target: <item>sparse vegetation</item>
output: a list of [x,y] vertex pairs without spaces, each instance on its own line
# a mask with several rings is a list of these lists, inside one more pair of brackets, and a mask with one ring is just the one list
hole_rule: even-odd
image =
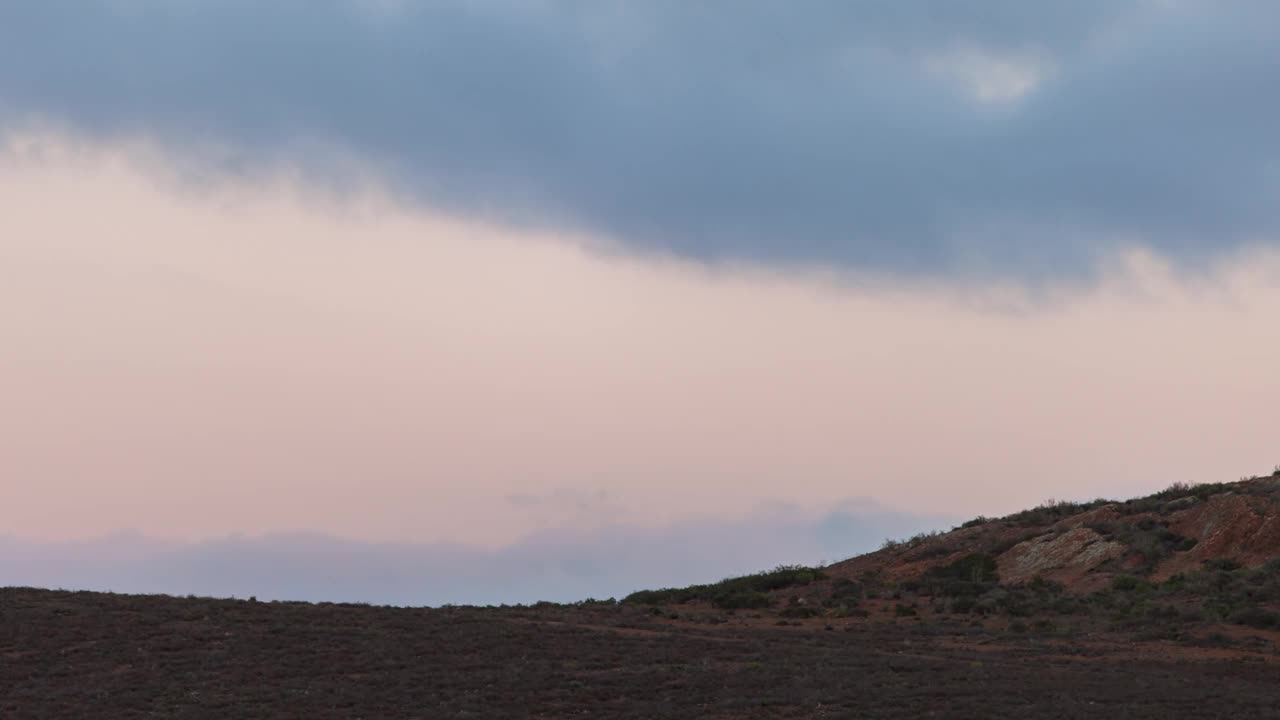
[[633,604],[662,605],[687,603],[697,601],[706,601],[721,609],[755,609],[768,607],[774,604],[769,592],[786,588],[807,585],[817,580],[825,579],[825,575],[817,569],[801,566],[779,566],[773,570],[740,577],[730,578],[711,584],[694,585],[683,588],[672,588],[638,591],[626,597],[623,602]]
[[[1191,485],[1181,482],[1175,482],[1164,490],[1145,497],[1131,499],[1117,505],[1117,511],[1124,515],[1133,515],[1147,513],[1167,514],[1172,511],[1188,507],[1198,501],[1203,501],[1216,494],[1238,491],[1241,486],[1228,483],[1211,483]],[[1251,478],[1241,478],[1246,481]]]
[[1047,618],[1065,616],[1105,619],[1115,630],[1142,631],[1164,639],[1178,639],[1191,626],[1208,621],[1224,621],[1261,629],[1280,628],[1280,559],[1258,569],[1241,568],[1236,563],[1210,562],[1194,573],[1175,575],[1165,582],[1154,583],[1134,574],[1117,574],[1106,589],[1085,595],[1067,593],[1062,585],[1041,579],[1019,585],[997,586],[988,557],[971,556],[929,574],[927,579],[900,584],[903,596],[932,597],[950,614],[1001,615],[1013,618],[1038,617],[1045,621],[1031,625],[1030,630],[1055,625]]
[[919,614],[916,608],[912,606],[900,603],[896,603],[894,607],[894,613],[896,617],[917,617]]
[[1002,519],[1004,522],[1019,526],[1039,526],[1051,524],[1067,517],[1091,510],[1112,502],[1105,499],[1097,499],[1085,502],[1075,502],[1053,499],[1049,499],[1034,508],[1010,515]]
[[1092,523],[1087,526],[1107,539],[1121,542],[1142,558],[1143,564],[1131,570],[1141,575],[1149,574],[1164,559],[1175,552],[1184,552],[1193,548],[1198,543],[1195,539],[1181,536],[1169,530],[1167,521],[1160,521],[1147,517],[1134,522],[1114,522]]
[[847,578],[837,578],[832,581],[829,596],[825,602],[828,607],[838,607],[853,608],[858,606],[864,599],[864,590],[862,584]]
[[889,550],[914,549],[926,544],[929,540],[939,537],[944,534],[939,531],[930,531],[928,532],[920,532],[904,540],[900,540],[888,538],[882,543],[881,550]]

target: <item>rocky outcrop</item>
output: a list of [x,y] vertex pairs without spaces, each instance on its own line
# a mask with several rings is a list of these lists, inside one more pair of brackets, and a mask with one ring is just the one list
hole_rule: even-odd
[[1224,493],[1190,505],[1168,516],[1168,528],[1179,535],[1197,539],[1197,545],[1188,552],[1178,553],[1162,562],[1153,575],[1153,579],[1163,580],[1177,573],[1197,569],[1208,559],[1228,559],[1244,566],[1259,566],[1272,559],[1280,557],[1280,508],[1271,498],[1232,493]]
[[924,536],[827,567],[830,576],[856,579],[867,572],[891,581],[915,578],[973,554],[994,556],[1000,583],[1019,584],[1042,578],[1063,584],[1069,592],[1086,593],[1109,586],[1115,572],[1134,573],[1160,582],[1177,573],[1199,570],[1208,560],[1228,560],[1252,568],[1280,558],[1280,470],[1272,475],[1223,484],[1174,488],[1151,496],[1123,502],[1090,503],[1064,515],[1064,504],[1050,505],[1006,517],[972,523],[948,533]]
[[1107,540],[1097,532],[1087,527],[1078,526],[1062,533],[1050,532],[1018,544],[997,558],[998,573],[1002,582],[1013,584],[1028,582],[1038,577],[1043,577],[1069,586],[1108,561],[1123,558],[1127,553],[1127,547],[1119,542]]

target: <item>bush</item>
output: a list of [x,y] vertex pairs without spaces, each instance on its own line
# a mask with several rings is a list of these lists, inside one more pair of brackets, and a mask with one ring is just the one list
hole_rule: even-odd
[[906,581],[899,587],[910,592],[939,597],[972,597],[980,595],[997,584],[996,564],[994,558],[989,555],[981,553],[973,553],[945,565],[932,568],[917,580]]
[[1280,625],[1280,614],[1260,607],[1248,607],[1233,613],[1230,618],[1232,622],[1259,629],[1270,629]]
[[854,607],[840,606],[830,611],[828,615],[835,618],[858,617],[865,618],[869,616],[869,612],[864,609]]
[[830,601],[831,605],[842,604],[848,606],[854,606],[861,602],[864,596],[863,588],[861,584],[846,578],[837,578],[831,582]]
[[808,618],[818,616],[818,611],[811,607],[804,605],[791,605],[780,611],[779,616],[787,618]]
[[1046,618],[1042,618],[1037,620],[1033,623],[1032,627],[1036,632],[1049,633],[1056,631],[1057,627],[1053,621]]
[[1030,530],[1023,533],[1016,535],[998,543],[990,548],[988,554],[994,557],[998,557],[1015,546],[1033,538],[1038,537],[1047,533],[1040,530]]
[[1184,537],[1173,532],[1166,527],[1167,521],[1158,521],[1150,517],[1144,517],[1132,523],[1123,521],[1091,523],[1086,526],[1108,539],[1120,542],[1127,546],[1142,557],[1144,563],[1137,570],[1138,575],[1146,575],[1153,571],[1160,562],[1174,552],[1186,551],[1194,547],[1197,543],[1196,539]]
[[714,584],[694,585],[683,588],[638,591],[626,597],[623,602],[633,604],[659,605],[664,604],[677,604],[700,600],[707,601],[722,609],[748,609],[768,607],[773,603],[767,592],[809,584],[815,581],[825,579],[825,575],[816,569],[802,566],[779,566],[773,570],[735,578],[729,578]]
[[717,607],[730,610],[743,609],[759,609],[769,607],[772,603],[772,599],[766,593],[755,591],[734,591],[712,596],[711,601]]
[[954,551],[947,544],[941,543],[936,543],[918,551],[915,555],[913,559],[918,560],[928,559],[950,554]]
[[1130,592],[1138,589],[1142,583],[1139,578],[1131,575],[1120,575],[1113,578],[1111,586],[1113,590],[1120,592]]
[[972,553],[944,566],[932,568],[926,573],[926,577],[947,580],[965,581],[975,583],[993,583],[998,581],[996,560],[991,556],[983,553]]
[[1111,502],[1105,499],[1099,498],[1094,500],[1080,503],[1050,499],[1042,503],[1037,507],[1007,516],[1004,520],[1008,523],[1020,526],[1036,526],[1052,524],[1067,517],[1091,510]]

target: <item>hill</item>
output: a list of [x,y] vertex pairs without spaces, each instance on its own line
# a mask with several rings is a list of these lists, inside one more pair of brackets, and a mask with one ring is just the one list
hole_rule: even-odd
[[686,588],[640,591],[625,600],[659,610],[669,607],[708,607],[728,611],[751,610],[784,618],[870,616],[879,611],[906,618],[927,615],[1032,618],[1046,628],[1063,622],[1141,629],[1146,635],[1178,638],[1207,624],[1227,622],[1263,629],[1280,628],[1280,470],[1271,475],[1246,478],[1237,482],[1196,485],[1175,484],[1153,495],[1124,501],[1050,502],[1003,518],[976,518],[948,532],[922,534],[903,541],[887,541],[882,549],[822,568],[782,567],[770,572]]
[[882,550],[828,567],[832,576],[845,577],[875,572],[891,579],[923,578],[966,556],[978,554],[993,561],[995,575],[1002,584],[1014,585],[1039,579],[1061,584],[1066,591],[1078,594],[1100,590],[1119,577],[1137,577],[1156,582],[1199,570],[1210,564],[1258,568],[1280,558],[1280,470],[1269,476],[1244,479],[1237,482],[1197,485],[1174,484],[1160,493],[1121,502],[1102,500],[1081,503],[1050,501],[1033,509],[998,519],[977,518],[950,532],[917,536],[903,542],[888,542]]

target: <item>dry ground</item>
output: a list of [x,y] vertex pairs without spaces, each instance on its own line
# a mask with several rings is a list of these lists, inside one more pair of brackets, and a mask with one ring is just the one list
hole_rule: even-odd
[[811,619],[778,626],[776,617],[689,611],[674,619],[629,606],[407,609],[0,589],[0,719],[102,718],[776,718],[819,717],[892,718],[1213,718],[1280,717],[1280,657],[1273,637],[1258,632],[1225,644],[1145,642],[1079,628],[1015,632],[994,621],[981,625],[945,616],[897,619],[873,609],[871,619]]

